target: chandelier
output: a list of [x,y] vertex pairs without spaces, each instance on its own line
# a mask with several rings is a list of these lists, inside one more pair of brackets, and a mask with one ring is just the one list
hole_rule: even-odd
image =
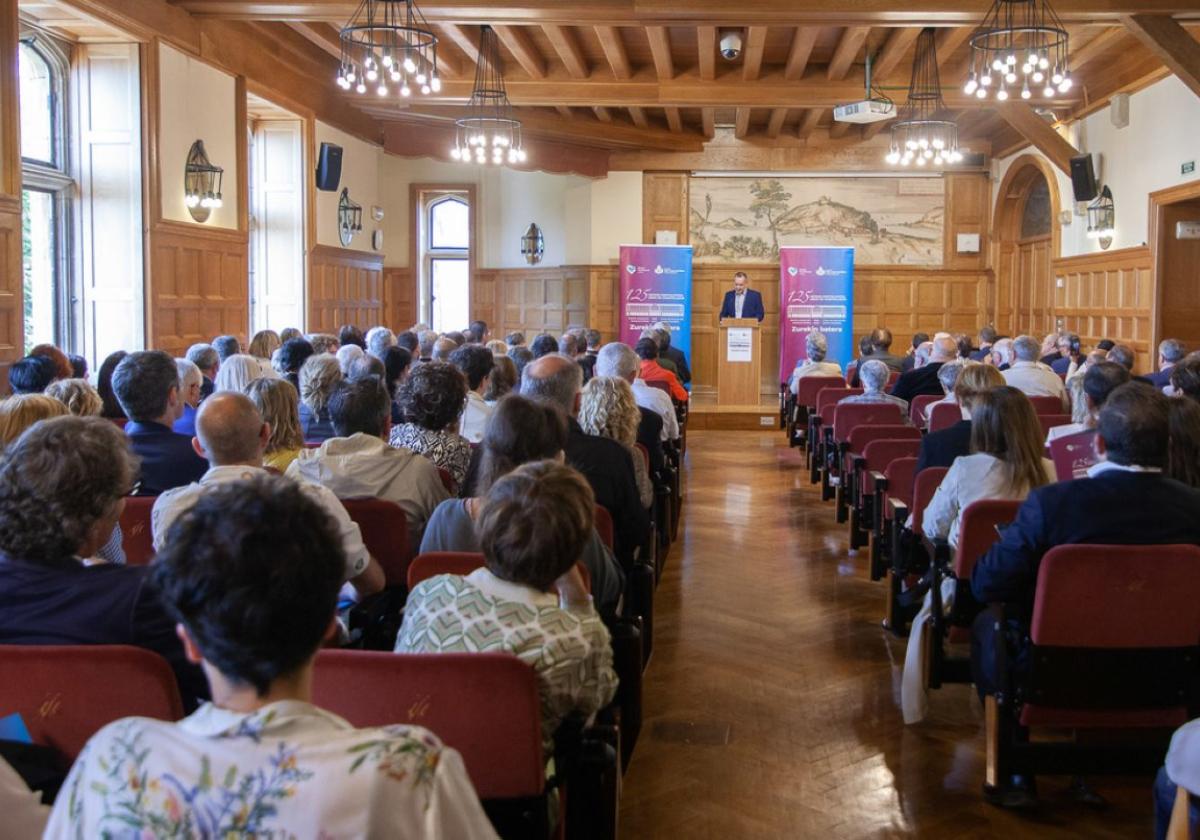
[[1017,95],[1028,101],[1036,92],[1046,98],[1068,93],[1073,84],[1069,66],[1069,35],[1047,0],[995,0],[989,13],[970,38],[969,75],[963,89],[966,94],[985,100],[993,91],[997,100],[1003,101]]
[[403,97],[411,96],[414,88],[424,95],[441,90],[441,82],[437,70],[437,38],[412,0],[361,0],[349,22],[340,31],[340,63],[336,81],[343,90],[386,97],[393,88]]
[[481,37],[473,91],[468,104],[469,116],[456,120],[455,144],[450,153],[453,159],[468,163],[501,165],[524,162],[527,156],[522,146],[521,122],[513,116],[513,109],[506,92],[497,36],[490,26],[481,27]]
[[918,38],[907,102],[900,108],[897,121],[892,124],[890,149],[885,159],[891,165],[939,166],[961,162],[962,156],[958,149],[958,132],[956,124],[947,110],[941,92],[934,32],[933,28],[924,28]]

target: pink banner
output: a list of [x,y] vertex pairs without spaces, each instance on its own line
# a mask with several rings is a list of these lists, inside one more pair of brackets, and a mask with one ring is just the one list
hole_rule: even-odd
[[811,331],[818,331],[824,334],[828,342],[827,359],[844,365],[854,357],[852,343],[854,249],[843,247],[807,247],[785,246],[780,248],[781,291],[780,354],[780,381],[787,379],[798,362],[807,359],[805,337]]

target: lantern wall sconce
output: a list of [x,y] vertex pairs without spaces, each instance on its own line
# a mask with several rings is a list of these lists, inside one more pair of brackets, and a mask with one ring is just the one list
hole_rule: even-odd
[[343,189],[339,197],[337,218],[338,222],[339,238],[342,245],[348,247],[356,234],[362,230],[362,206],[350,199],[347,187]]
[[521,238],[521,252],[528,264],[533,265],[540,263],[544,255],[545,245],[544,234],[536,223],[531,222]]
[[1103,250],[1107,250],[1111,246],[1115,230],[1115,206],[1110,188],[1106,184],[1095,200],[1088,206],[1087,211],[1088,224],[1087,233],[1088,238],[1095,239]]
[[202,140],[197,139],[192,145],[187,156],[185,168],[185,204],[191,217],[198,222],[203,223],[208,219],[212,210],[223,206],[222,193],[223,168],[213,165],[208,157]]

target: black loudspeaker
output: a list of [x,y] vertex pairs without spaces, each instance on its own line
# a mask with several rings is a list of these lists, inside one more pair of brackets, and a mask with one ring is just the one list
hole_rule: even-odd
[[1073,157],[1070,160],[1071,177],[1075,202],[1090,202],[1098,195],[1099,189],[1091,155],[1086,154]]
[[340,178],[343,148],[337,145],[323,142],[320,147],[316,175],[316,186],[318,190],[327,191],[337,191],[340,182]]

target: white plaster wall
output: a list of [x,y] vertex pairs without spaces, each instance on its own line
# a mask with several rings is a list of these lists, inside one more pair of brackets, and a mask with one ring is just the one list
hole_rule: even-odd
[[618,257],[618,247],[622,244],[640,243],[642,239],[642,199],[643,173],[639,171],[613,171],[607,177],[592,182],[591,199],[591,238],[589,264],[600,265],[615,263]]
[[[349,197],[363,207],[362,228],[348,247],[354,250],[372,252],[372,231],[378,228],[384,230],[383,254],[387,255],[395,246],[390,235],[397,228],[386,212],[386,206],[382,201],[381,161],[384,156],[381,147],[360,140],[318,120],[316,124],[316,150],[324,142],[335,143],[343,148],[341,176],[337,191],[331,192],[316,190],[316,203],[317,244],[342,248],[338,230],[337,209],[342,188],[349,188]],[[371,215],[372,206],[385,206],[384,222],[375,222]],[[311,170],[315,171],[315,160]]]

